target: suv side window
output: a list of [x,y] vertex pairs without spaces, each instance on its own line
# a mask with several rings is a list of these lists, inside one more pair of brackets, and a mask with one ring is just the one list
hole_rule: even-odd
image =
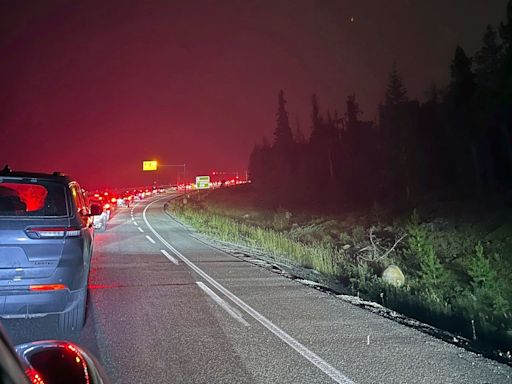
[[83,198],[85,203],[85,207],[90,208],[90,202],[88,194],[88,192],[83,189],[81,189]]
[[84,210],[85,210],[87,209],[87,205],[81,189],[77,183],[71,183],[70,186],[71,194],[79,214],[83,214]]
[[77,184],[76,185],[77,189],[80,201],[81,201],[81,211],[87,213],[89,205],[86,197],[81,187]]

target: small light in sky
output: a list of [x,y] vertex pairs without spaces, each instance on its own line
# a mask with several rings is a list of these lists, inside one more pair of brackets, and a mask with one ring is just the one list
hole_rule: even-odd
[[355,18],[354,20],[354,17],[350,17],[350,22],[354,22]]

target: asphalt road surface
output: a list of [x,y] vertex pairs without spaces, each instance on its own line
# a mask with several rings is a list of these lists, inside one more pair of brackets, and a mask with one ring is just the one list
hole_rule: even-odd
[[[169,197],[161,197],[141,202],[133,208],[121,208],[110,222],[106,232],[96,234],[90,282],[90,299],[86,325],[82,331],[70,339],[90,350],[103,364],[113,383],[453,383],[512,383],[512,368],[484,358],[344,302],[336,298],[224,253],[192,238],[187,230],[164,213],[163,206]],[[57,333],[54,319],[48,317],[40,319],[3,321],[14,343],[63,337]]]

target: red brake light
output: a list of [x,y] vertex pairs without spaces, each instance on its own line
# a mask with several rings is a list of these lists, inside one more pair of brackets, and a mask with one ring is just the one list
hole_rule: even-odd
[[81,232],[81,228],[71,227],[34,227],[26,229],[27,236],[34,239],[53,238],[76,237],[80,236]]
[[112,203],[115,203],[117,200],[114,196],[111,200]]
[[34,369],[30,367],[25,370],[25,373],[29,380],[31,384],[45,384],[44,380],[43,380],[38,372]]
[[106,203],[103,208],[107,210],[110,209],[110,204],[108,203]]
[[30,290],[33,291],[53,291],[66,289],[66,286],[63,284],[46,284],[42,285],[30,285]]

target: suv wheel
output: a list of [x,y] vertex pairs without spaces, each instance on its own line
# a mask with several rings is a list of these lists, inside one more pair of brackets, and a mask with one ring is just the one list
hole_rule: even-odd
[[83,293],[80,294],[80,298],[76,305],[71,309],[63,313],[59,314],[58,321],[58,328],[61,333],[68,334],[74,332],[80,331],[83,327],[85,322],[86,309],[87,299],[87,289],[85,289]]

